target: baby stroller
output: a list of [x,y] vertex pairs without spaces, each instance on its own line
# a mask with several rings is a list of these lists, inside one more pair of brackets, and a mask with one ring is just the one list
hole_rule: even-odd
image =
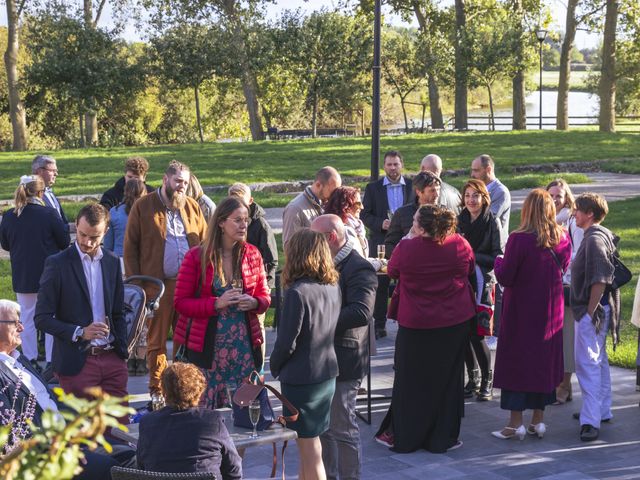
[[[127,343],[129,356],[128,369],[130,375],[144,375],[149,372],[146,363],[146,355],[148,322],[154,315],[155,310],[159,309],[159,301],[165,290],[163,281],[153,277],[141,275],[128,276],[124,281],[124,316],[127,327]],[[144,288],[131,282],[143,282],[152,286],[152,290],[157,292],[148,299]]]

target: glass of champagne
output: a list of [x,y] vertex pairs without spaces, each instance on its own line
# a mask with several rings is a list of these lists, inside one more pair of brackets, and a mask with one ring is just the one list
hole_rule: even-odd
[[377,246],[377,256],[379,260],[383,260],[385,257],[386,252],[384,243],[382,244]]
[[389,209],[388,211],[387,209],[387,219],[391,221],[393,216],[393,212]]
[[231,284],[232,288],[241,290],[242,292],[243,290],[243,282],[241,278],[234,277],[231,282]]
[[260,400],[253,400],[248,407],[249,411],[249,417],[251,422],[253,426],[253,430],[251,434],[251,438],[258,438],[257,430],[257,426],[260,416]]

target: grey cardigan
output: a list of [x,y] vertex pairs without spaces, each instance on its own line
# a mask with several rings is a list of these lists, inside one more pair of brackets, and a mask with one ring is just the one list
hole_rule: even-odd
[[334,337],[337,323],[341,308],[341,293],[338,285],[323,285],[304,277],[296,281],[285,291],[282,315],[278,323],[277,336],[270,358],[270,367],[272,375],[279,378],[281,382],[295,385],[316,384],[338,376],[338,365],[334,345]]

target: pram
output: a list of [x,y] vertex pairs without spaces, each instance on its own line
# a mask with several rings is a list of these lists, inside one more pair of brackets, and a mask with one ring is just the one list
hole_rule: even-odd
[[[165,289],[163,281],[154,277],[139,275],[135,275],[129,277],[124,280],[124,316],[127,328],[127,344],[130,362],[136,363],[141,360],[141,366],[145,368],[146,342],[148,320],[154,316],[154,312],[159,308],[159,301],[163,294]],[[148,299],[144,288],[131,282],[138,282],[150,284],[158,291]],[[136,374],[135,365],[134,366],[134,371],[129,373]],[[144,372],[139,369],[136,371],[141,374]]]

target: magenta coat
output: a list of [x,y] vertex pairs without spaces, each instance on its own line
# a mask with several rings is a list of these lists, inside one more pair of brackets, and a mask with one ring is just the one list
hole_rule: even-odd
[[[494,386],[518,392],[551,393],[564,377],[562,330],[564,310],[562,275],[549,250],[536,246],[536,236],[530,233],[516,232],[509,236],[503,259],[498,257],[495,262],[495,273],[498,281],[504,288],[502,311],[495,365]],[[565,235],[554,250],[563,270],[567,268],[571,255],[570,239]]]

